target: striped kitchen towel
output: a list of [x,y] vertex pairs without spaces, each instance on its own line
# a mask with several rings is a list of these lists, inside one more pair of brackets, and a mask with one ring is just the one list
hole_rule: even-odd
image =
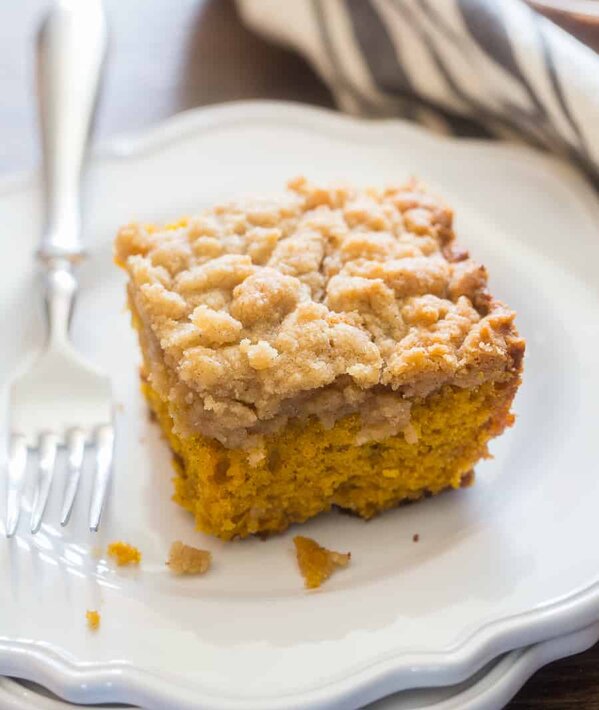
[[447,133],[522,139],[576,161],[596,180],[599,176],[599,55],[518,0],[236,0],[244,21],[253,29],[304,54],[331,89],[340,107],[351,113],[373,117],[403,116]]

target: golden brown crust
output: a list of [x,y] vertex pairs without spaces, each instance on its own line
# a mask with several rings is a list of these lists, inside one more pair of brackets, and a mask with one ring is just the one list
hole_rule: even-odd
[[[451,210],[415,182],[381,190],[313,186],[301,178],[291,182],[287,192],[274,199],[240,200],[215,206],[198,217],[162,231],[134,224],[120,230],[116,243],[116,260],[130,273],[129,299],[138,322],[151,385],[164,399],[170,401],[176,428],[182,433],[202,432],[231,447],[256,444],[254,436],[282,427],[290,416],[316,414],[329,423],[354,411],[369,411],[374,422],[366,423],[364,437],[401,432],[409,423],[409,403],[405,398],[422,397],[449,383],[464,387],[506,379],[520,369],[523,344],[514,327],[514,313],[487,293],[487,271],[454,246]],[[396,408],[390,413],[388,395],[393,391]]]

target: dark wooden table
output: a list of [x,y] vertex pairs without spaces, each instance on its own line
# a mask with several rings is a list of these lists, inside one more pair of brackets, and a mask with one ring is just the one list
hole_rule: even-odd
[[[96,135],[99,140],[120,131],[130,131],[158,121],[181,110],[196,106],[245,98],[267,98],[293,100],[332,106],[330,93],[307,65],[296,55],[268,44],[245,30],[238,20],[231,0],[105,0],[111,28],[111,47],[98,117]],[[47,4],[46,0],[3,0],[0,12],[0,173],[33,168],[38,154],[35,114],[35,92],[33,72],[33,46],[38,20]],[[537,673],[508,706],[512,709],[553,708],[557,710],[592,710],[599,707],[599,649],[599,644],[586,653],[554,663]]]

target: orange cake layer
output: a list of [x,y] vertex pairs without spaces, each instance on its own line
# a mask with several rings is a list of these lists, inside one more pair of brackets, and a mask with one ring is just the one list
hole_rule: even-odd
[[250,466],[245,449],[228,449],[215,440],[201,436],[181,437],[174,433],[168,407],[146,383],[143,388],[175,455],[175,500],[193,513],[199,529],[225,539],[281,530],[337,506],[366,518],[391,507],[470,482],[472,468],[479,459],[487,455],[487,442],[512,422],[509,407],[517,384],[515,380],[507,383],[487,384],[471,390],[448,387],[413,404],[411,420],[418,440],[410,444],[402,434],[356,446],[355,439],[360,427],[359,416],[353,415],[339,421],[328,430],[317,419],[289,424],[284,430],[265,437],[265,454],[260,462]]

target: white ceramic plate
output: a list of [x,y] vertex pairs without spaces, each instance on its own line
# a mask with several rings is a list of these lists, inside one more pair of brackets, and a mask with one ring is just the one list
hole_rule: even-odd
[[[424,708],[430,710],[491,710],[503,707],[538,669],[552,661],[582,652],[594,644],[599,637],[599,624],[595,624],[582,630],[523,649],[513,651],[492,662],[479,671],[471,678],[455,686],[427,689],[402,691],[368,706],[368,710],[416,710]],[[76,706],[58,698],[39,686],[30,683],[8,678],[0,678],[0,706],[5,710],[71,710]],[[121,705],[101,705],[98,710],[110,710],[125,707]]]
[[[0,673],[34,679],[72,702],[130,702],[150,708],[272,709],[276,708],[357,707],[400,689],[454,684],[467,678],[499,654],[581,628],[599,617],[599,572],[592,542],[599,537],[599,439],[595,430],[599,408],[599,319],[597,207],[592,191],[567,166],[523,148],[435,137],[412,125],[396,122],[368,123],[313,109],[269,103],[246,103],[213,108],[181,116],[146,135],[112,143],[95,162],[85,237],[92,255],[81,271],[82,292],[72,334],[81,350],[112,374],[119,408],[115,482],[100,535],[86,533],[84,505],[66,531],[49,522],[34,539],[23,528],[13,541],[0,540]],[[330,547],[352,550],[352,565],[314,593],[305,592],[294,561],[290,533],[265,541],[224,544],[195,533],[189,516],[170,502],[170,455],[147,418],[138,390],[136,345],[124,309],[123,276],[111,265],[111,239],[118,224],[135,219],[164,221],[236,192],[275,189],[297,172],[319,179],[342,178],[362,183],[382,183],[418,174],[454,202],[461,239],[491,270],[493,291],[519,310],[519,327],[528,340],[525,383],[517,400],[518,425],[493,446],[494,459],[478,467],[478,485],[387,514],[367,524],[346,516],[324,515],[301,529]],[[0,317],[5,333],[0,354],[0,371],[9,372],[33,353],[43,337],[41,306],[34,291],[33,255],[39,227],[39,193],[35,182],[11,182],[0,197]],[[177,538],[212,549],[215,569],[202,579],[173,579],[163,565],[168,547]],[[145,558],[141,570],[117,570],[91,551],[121,537],[141,547]],[[94,635],[85,628],[85,608],[100,609],[102,629]],[[57,521],[60,486],[56,486],[48,519]]]

